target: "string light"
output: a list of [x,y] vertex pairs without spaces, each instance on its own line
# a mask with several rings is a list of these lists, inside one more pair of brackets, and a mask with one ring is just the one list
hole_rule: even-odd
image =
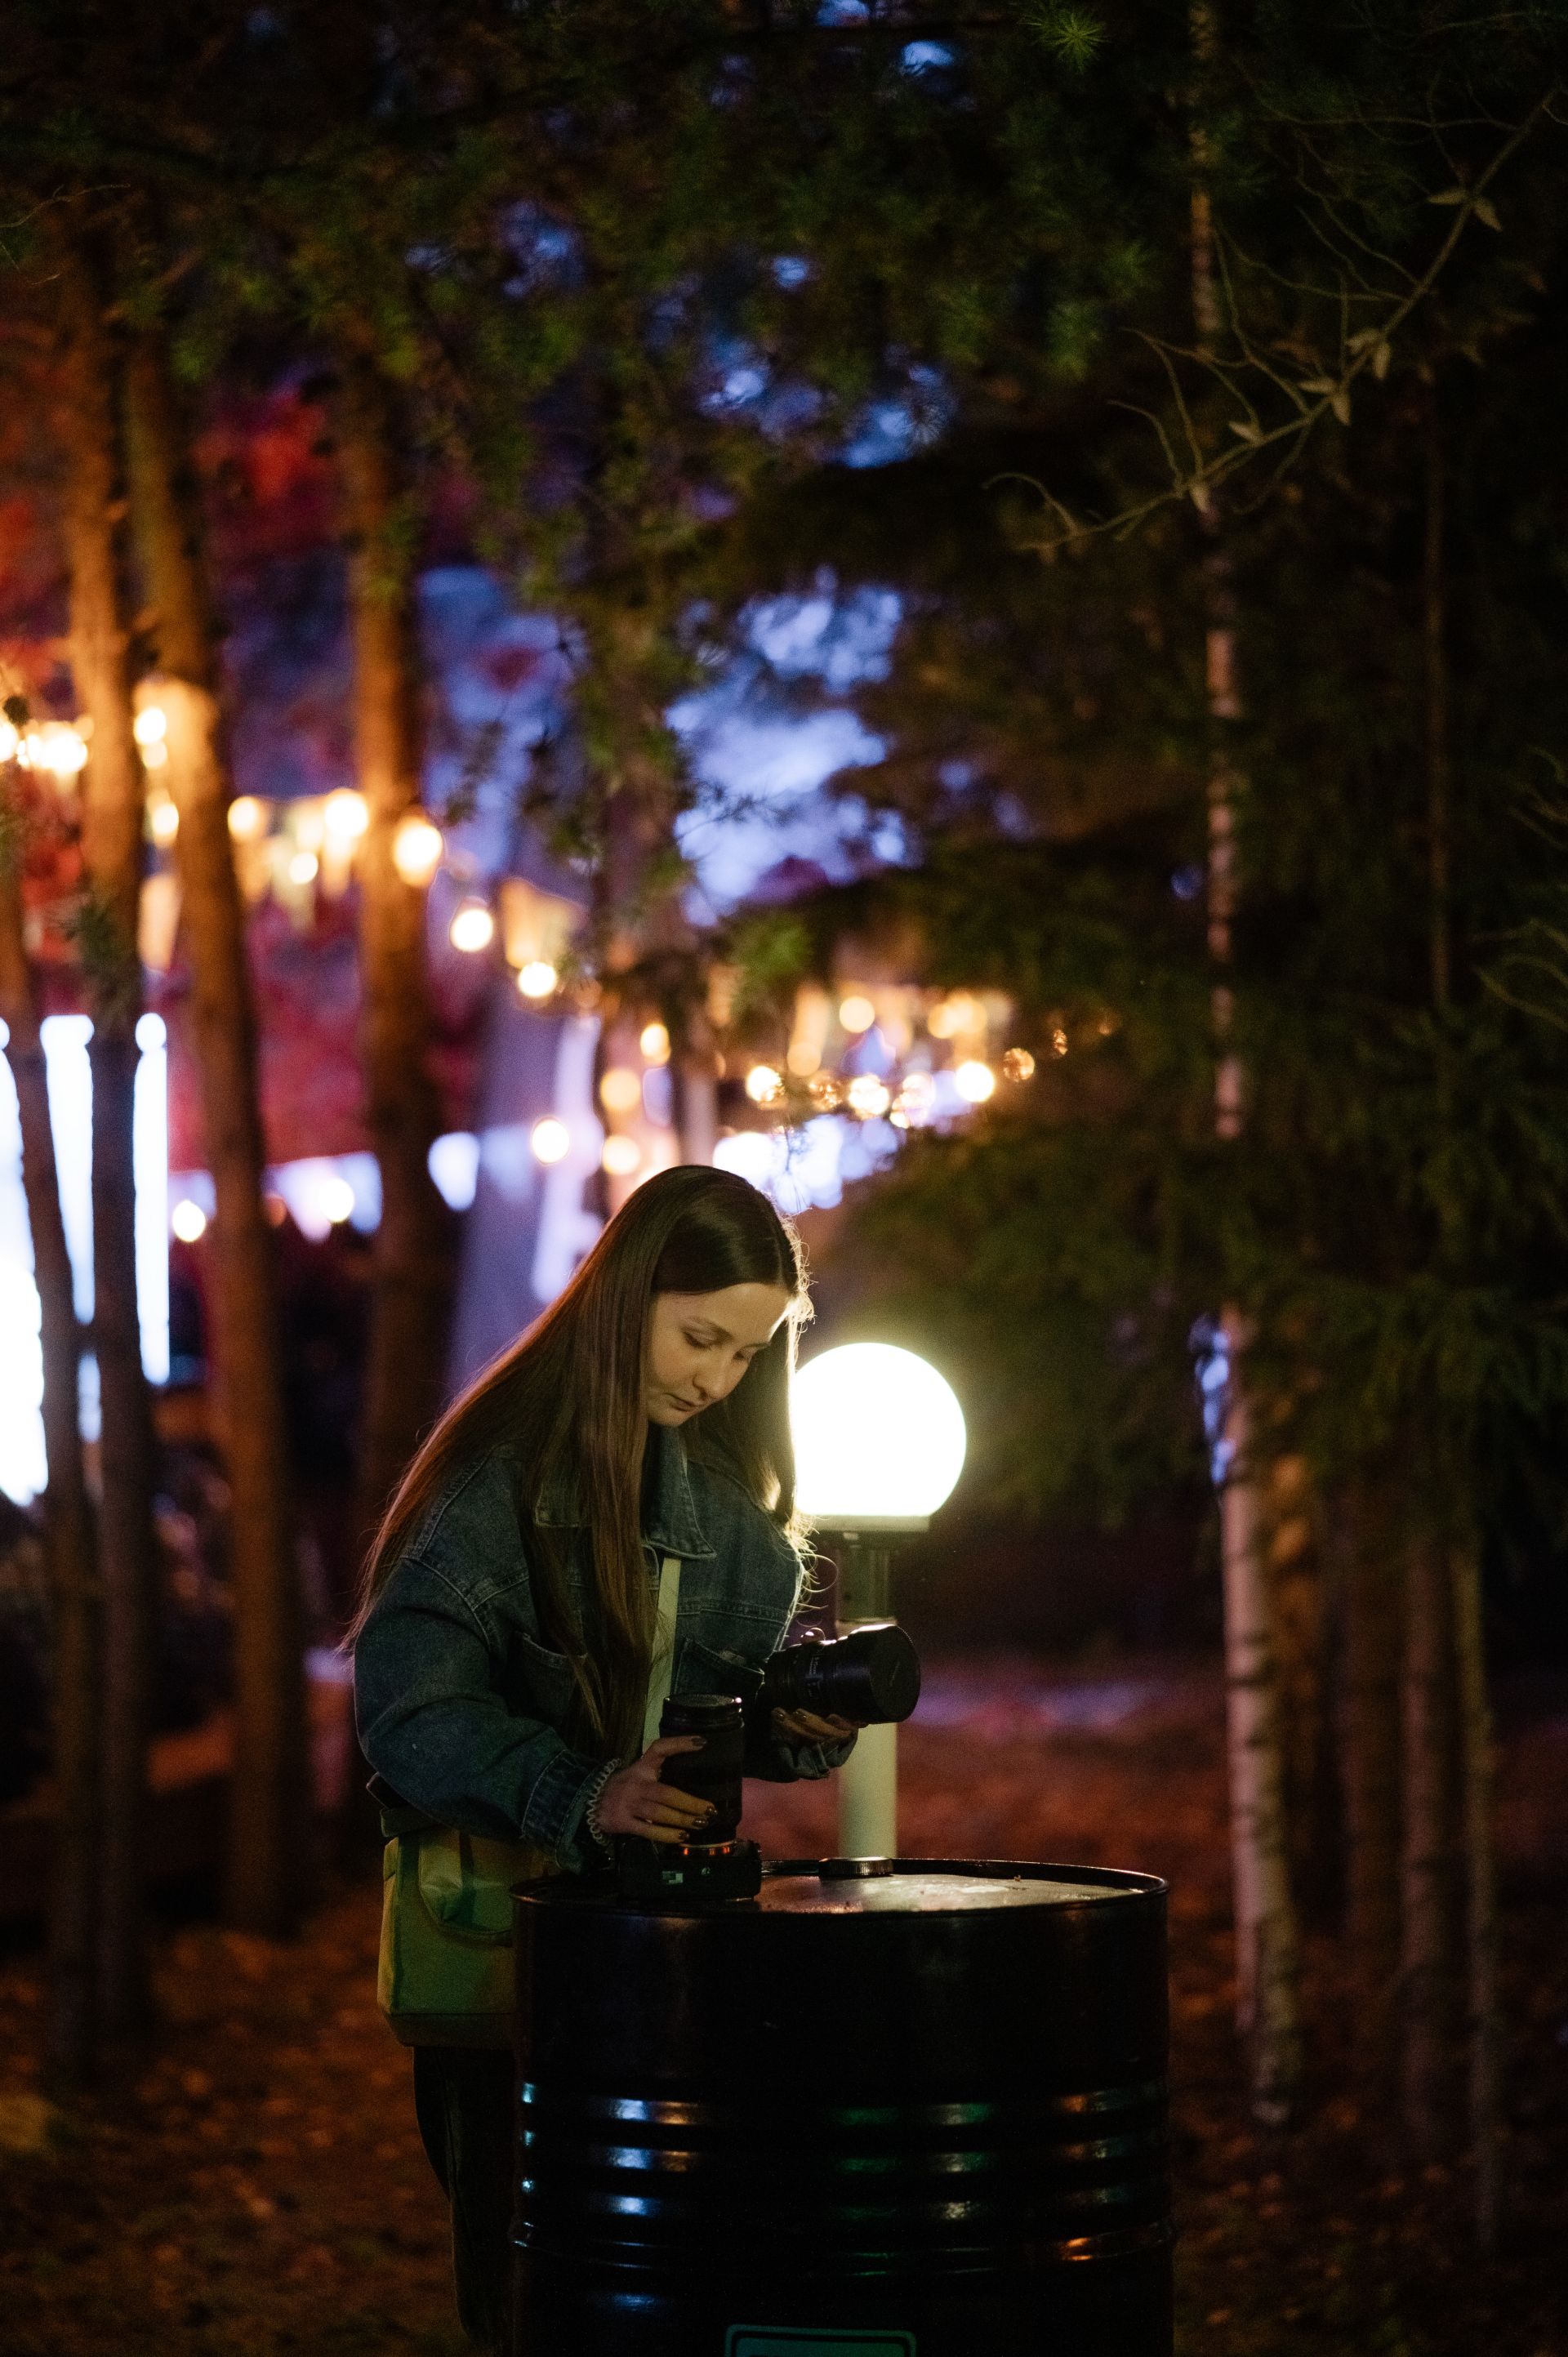
[[266,827],[267,814],[263,805],[255,796],[242,795],[232,801],[228,813],[228,826],[231,837],[237,842],[250,842],[257,838]]
[[659,1021],[650,1021],[641,1031],[639,1039],[640,1050],[647,1062],[660,1066],[668,1062],[671,1051],[670,1035],[665,1025]]
[[559,979],[556,968],[546,960],[533,960],[524,964],[517,975],[517,985],[520,995],[526,999],[539,1001],[547,998],[554,992]]
[[820,1071],[809,1082],[808,1094],[814,1108],[820,1113],[830,1114],[838,1110],[843,1102],[843,1087],[835,1073]]
[[133,724],[133,735],[137,744],[145,749],[163,742],[167,733],[166,715],[159,705],[148,705],[136,713]]
[[840,1024],[846,1032],[854,1035],[864,1034],[875,1022],[875,1009],[872,1001],[861,993],[848,995],[841,1001],[838,1011]]
[[758,1106],[768,1106],[778,1103],[786,1093],[783,1080],[776,1069],[764,1063],[751,1067],[746,1076],[745,1086],[747,1094]]
[[974,1028],[970,1018],[972,1003],[961,996],[954,996],[940,1001],[929,1010],[927,1019],[927,1027],[931,1036],[940,1039],[947,1039],[957,1036],[961,1031]]
[[1003,1075],[1011,1082],[1020,1083],[1029,1079],[1036,1070],[1036,1060],[1032,1053],[1025,1049],[1015,1047],[1006,1050],[1000,1060]]
[[156,739],[145,743],[140,747],[140,756],[144,767],[151,771],[166,765],[169,757],[167,746],[163,741]]
[[641,1081],[638,1073],[627,1067],[611,1067],[605,1071],[598,1085],[601,1103],[610,1113],[623,1115],[630,1113],[639,1105],[641,1099]]
[[327,834],[345,846],[362,837],[368,830],[370,820],[369,807],[364,796],[355,789],[341,787],[332,791],[327,797],[323,805],[322,815]]
[[353,1188],[347,1179],[336,1175],[328,1180],[321,1191],[321,1208],[331,1225],[340,1225],[349,1220],[355,1208],[355,1199]]
[[287,875],[290,882],[297,887],[304,888],[313,883],[318,873],[319,862],[316,852],[307,849],[295,852],[288,861]]
[[630,1177],[639,1168],[642,1158],[641,1149],[635,1138],[624,1134],[612,1134],[606,1138],[602,1154],[602,1165],[607,1174],[618,1177]]
[[20,767],[51,773],[62,779],[81,771],[89,757],[85,742],[75,728],[59,722],[48,722],[37,728],[29,728],[15,746],[13,757]]
[[179,816],[177,809],[172,801],[166,799],[150,803],[148,813],[149,830],[156,845],[163,848],[172,845],[178,833]]
[[401,818],[393,834],[392,852],[393,866],[402,881],[417,889],[428,884],[443,858],[445,845],[441,832],[424,813],[411,810]]
[[1058,1059],[1066,1056],[1069,1051],[1069,1039],[1065,1028],[1058,1025],[1052,1029],[1050,1036],[1050,1044],[1052,1055]]
[[954,1082],[960,1095],[971,1103],[978,1104],[989,1099],[995,1088],[995,1075],[989,1065],[978,1060],[969,1060],[960,1064],[954,1074]]
[[469,899],[461,903],[452,918],[448,937],[454,949],[467,954],[478,953],[489,947],[496,933],[494,914],[486,903],[477,899]]
[[546,1117],[535,1123],[531,1133],[531,1146],[536,1160],[546,1166],[557,1164],[564,1158],[570,1148],[570,1135],[564,1124],[553,1117]]
[[193,1245],[202,1236],[208,1226],[207,1217],[199,1205],[186,1197],[175,1204],[170,1214],[170,1227],[176,1237],[183,1243]]
[[865,1119],[878,1117],[886,1113],[891,1103],[890,1092],[876,1075],[866,1073],[856,1076],[850,1082],[847,1092],[847,1100],[850,1109],[859,1117]]

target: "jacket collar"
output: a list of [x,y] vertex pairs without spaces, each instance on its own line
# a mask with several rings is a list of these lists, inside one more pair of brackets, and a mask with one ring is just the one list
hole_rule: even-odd
[[[654,1425],[650,1429],[654,1456],[654,1479],[651,1498],[643,1516],[642,1538],[656,1552],[689,1559],[712,1558],[715,1550],[709,1544],[696,1511],[684,1447],[678,1431]],[[535,1520],[545,1527],[580,1528],[586,1524],[585,1505],[559,1476],[548,1483],[540,1499]]]

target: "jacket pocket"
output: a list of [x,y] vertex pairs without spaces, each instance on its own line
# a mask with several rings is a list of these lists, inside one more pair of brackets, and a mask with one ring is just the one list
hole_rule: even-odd
[[566,1713],[575,1684],[574,1657],[552,1650],[520,1630],[510,1632],[507,1644],[507,1684],[509,1702],[553,1725]]
[[748,1704],[761,1688],[763,1671],[740,1653],[710,1645],[698,1638],[687,1636],[679,1641],[672,1690],[676,1694],[703,1693],[734,1694]]

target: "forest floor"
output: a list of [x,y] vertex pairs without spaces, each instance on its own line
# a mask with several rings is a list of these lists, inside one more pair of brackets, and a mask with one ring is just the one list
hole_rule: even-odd
[[[1495,2262],[1474,2255],[1464,2171],[1402,2168],[1370,2108],[1346,2089],[1349,2019],[1326,1943],[1313,1947],[1314,2090],[1305,2126],[1272,2135],[1249,2124],[1231,2027],[1219,1688],[1214,1673],[1148,1663],[1090,1674],[1009,1663],[939,1664],[902,1748],[906,1849],[928,1855],[1038,1857],[1154,1869],[1171,1880],[1180,2352],[1193,2357],[1568,2357],[1568,1694],[1539,1688],[1504,1695],[1500,1778],[1509,2043],[1506,2225]],[[331,1894],[299,1943],[279,1946],[191,1920],[162,1930],[156,1964],[163,2030],[153,2059],[90,2102],[59,2110],[40,2095],[38,2056],[46,1992],[38,1956],[16,1941],[0,1958],[0,2351],[6,2357],[455,2356],[443,2207],[413,2129],[408,2056],[391,2041],[373,2007],[378,1893],[367,1884]],[[748,1824],[775,1855],[831,1851],[831,1797],[822,1788],[757,1788]]]

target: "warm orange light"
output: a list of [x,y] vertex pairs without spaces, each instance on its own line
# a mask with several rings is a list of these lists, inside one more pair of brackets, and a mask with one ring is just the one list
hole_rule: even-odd
[[228,813],[228,826],[232,838],[242,843],[255,840],[264,830],[267,823],[266,808],[261,801],[252,795],[242,795],[232,801]]
[[424,813],[411,810],[401,818],[393,834],[392,852],[393,866],[402,881],[418,889],[428,884],[441,862],[446,845],[440,831]]

